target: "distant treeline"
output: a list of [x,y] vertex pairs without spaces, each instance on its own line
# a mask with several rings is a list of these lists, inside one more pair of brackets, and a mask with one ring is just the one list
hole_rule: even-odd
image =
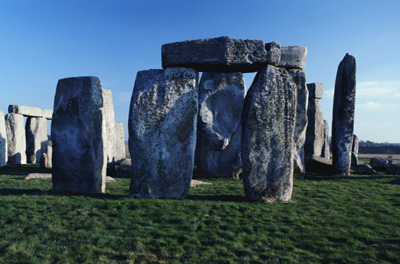
[[377,143],[369,141],[360,141],[359,146],[359,153],[362,154],[400,154],[400,144],[398,143]]

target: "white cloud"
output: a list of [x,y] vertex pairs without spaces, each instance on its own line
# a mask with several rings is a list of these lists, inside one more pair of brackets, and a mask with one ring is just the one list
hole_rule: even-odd
[[356,104],[356,109],[375,110],[392,110],[398,108],[400,108],[400,105],[388,103],[384,103],[373,101],[368,101],[370,102],[360,104]]
[[366,82],[357,82],[356,93],[357,98],[388,98],[392,97],[397,94],[400,94],[400,81],[368,81]]

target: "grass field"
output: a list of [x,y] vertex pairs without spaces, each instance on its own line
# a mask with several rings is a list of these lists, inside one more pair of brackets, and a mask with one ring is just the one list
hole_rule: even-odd
[[308,175],[305,180],[295,180],[292,202],[271,204],[245,202],[242,181],[219,179],[205,180],[213,184],[192,188],[187,200],[144,200],[128,198],[129,179],[116,178],[117,182],[107,184],[107,195],[64,195],[51,192],[51,180],[38,179],[22,180],[30,172],[52,172],[47,169],[41,169],[34,165],[20,167],[5,167],[0,169],[0,263],[201,263],[400,263],[400,185],[387,184],[397,176],[369,176],[327,177],[316,175]]

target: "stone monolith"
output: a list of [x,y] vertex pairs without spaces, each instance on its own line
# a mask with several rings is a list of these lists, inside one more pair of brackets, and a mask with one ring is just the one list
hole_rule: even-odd
[[109,176],[115,176],[116,146],[116,139],[115,120],[115,116],[113,104],[112,90],[102,89],[103,94],[103,98],[104,112],[106,120],[106,133],[104,136],[106,143],[107,167],[107,172],[105,173]]
[[130,187],[130,196],[138,198],[171,198],[182,199],[187,196],[190,186],[194,164],[194,156],[196,141],[196,133],[198,105],[198,72],[193,69],[183,68],[169,68],[165,70],[156,70],[140,71],[137,75],[131,100],[129,116],[129,148],[132,160],[132,175]]
[[2,167],[6,165],[8,160],[7,141],[7,135],[5,121],[4,113],[1,110],[0,112],[0,167]]
[[48,109],[43,109],[36,107],[27,106],[19,105],[9,105],[8,112],[11,113],[20,114],[26,117],[38,117],[45,118],[50,120],[52,119],[53,111]]
[[62,79],[58,81],[54,104],[54,108],[53,119],[51,127],[51,136],[53,144],[53,158],[52,156],[53,173],[52,182],[54,191],[62,191],[84,193],[105,193],[107,157],[106,149],[107,139],[103,137],[106,133],[106,118],[103,91],[99,77],[77,77]]
[[354,57],[348,54],[347,53],[339,65],[338,68],[335,85],[333,109],[332,132],[332,148],[333,166],[337,175],[349,175],[351,164],[351,152],[354,122],[355,97],[356,91],[356,62]]
[[353,134],[352,142],[351,155],[351,166],[355,166],[359,164],[358,160],[359,142],[359,139],[357,135]]
[[238,179],[242,169],[242,164],[240,156],[241,148],[241,115],[246,91],[244,78],[242,73],[220,73],[204,72],[199,85],[199,112],[198,116],[196,153],[197,157],[197,166],[200,178],[231,178]]
[[8,155],[8,165],[26,164],[26,146],[25,127],[25,123],[24,116],[19,114],[10,113],[5,116],[7,137]]
[[280,67],[284,67],[288,69],[304,69],[306,63],[307,53],[307,47],[301,46],[284,46],[286,47],[281,47],[281,59],[278,65]]
[[283,68],[279,68],[269,65],[257,74],[253,83],[246,96],[242,116],[242,148],[243,178],[245,193],[248,200],[258,200],[263,199],[269,201],[287,201],[291,198],[293,186],[293,171],[294,131],[296,120],[296,86],[293,82],[288,72]]
[[327,158],[325,159],[330,159],[330,152],[329,135],[329,124],[327,120],[324,120],[324,142],[322,147],[321,156],[322,157]]
[[25,129],[26,137],[26,147],[27,163],[40,163],[41,158],[43,153],[46,153],[47,149],[48,140],[47,129],[47,119],[45,118],[32,117],[28,117],[26,121]]
[[126,158],[125,149],[125,135],[124,130],[123,123],[117,123],[115,124],[116,134],[116,148],[115,146],[116,151],[116,155],[115,157],[116,161],[118,161]]

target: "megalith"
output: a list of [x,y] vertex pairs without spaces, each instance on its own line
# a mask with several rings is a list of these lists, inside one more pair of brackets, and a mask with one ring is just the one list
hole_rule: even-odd
[[105,149],[107,160],[107,170],[106,174],[109,176],[115,176],[116,146],[115,116],[113,104],[112,90],[102,89],[103,97],[103,102],[104,114],[106,122],[106,133],[104,137],[106,149]]
[[246,198],[250,200],[285,201],[290,200],[292,194],[293,184],[293,171],[294,131],[296,120],[296,87],[286,69],[267,65],[256,76],[251,87],[246,95],[242,117],[242,147],[243,181]]
[[241,116],[246,89],[243,74],[241,73],[222,73],[204,72],[200,81],[199,88],[199,110],[197,128],[197,133],[196,158],[199,177],[204,178],[231,178],[238,179],[242,169],[242,164],[240,156],[241,148]]
[[116,123],[115,125],[116,143],[115,147],[116,151],[115,156],[115,160],[118,161],[126,158],[125,149],[125,135],[124,130],[123,123]]
[[107,146],[106,131],[106,116],[104,103],[105,99],[100,79],[97,77],[77,77],[62,79],[58,81],[55,97],[53,119],[51,127],[51,135],[53,146],[53,155],[52,159],[53,171],[52,183],[54,191],[62,191],[84,193],[105,193],[107,157],[106,146]]
[[27,164],[26,153],[26,146],[25,127],[25,123],[24,116],[19,114],[10,113],[5,116],[7,138],[8,154],[8,165]]
[[358,160],[359,142],[359,139],[357,135],[353,134],[352,142],[351,155],[351,166],[355,166],[359,164]]
[[285,47],[281,47],[281,57],[280,61],[278,65],[279,67],[283,67],[287,69],[304,69],[306,63],[307,53],[307,47],[301,46],[283,46]]
[[1,110],[0,112],[0,167],[2,167],[6,165],[8,160],[7,141],[7,137],[5,121],[4,113]]
[[46,155],[47,153],[47,167],[52,167],[52,156],[53,150],[52,146],[48,145],[47,148]]
[[47,149],[48,140],[47,129],[47,119],[40,117],[28,117],[26,121],[25,127],[26,141],[26,147],[27,163],[40,163],[41,158],[43,153],[46,153]]
[[349,175],[351,166],[351,151],[353,135],[354,123],[355,96],[356,92],[356,64],[355,57],[348,54],[347,53],[339,65],[336,78],[334,96],[332,127],[332,154],[333,166],[337,175]]
[[330,151],[329,134],[330,136],[329,129],[329,124],[327,120],[324,120],[324,142],[323,144],[321,153],[321,157],[328,159],[330,159]]
[[196,141],[198,102],[198,73],[195,69],[183,68],[169,68],[162,70],[138,71],[132,95],[129,116],[129,148],[132,160],[132,175],[130,187],[130,196],[138,198],[169,198],[184,199],[188,194],[194,166],[194,156]]

